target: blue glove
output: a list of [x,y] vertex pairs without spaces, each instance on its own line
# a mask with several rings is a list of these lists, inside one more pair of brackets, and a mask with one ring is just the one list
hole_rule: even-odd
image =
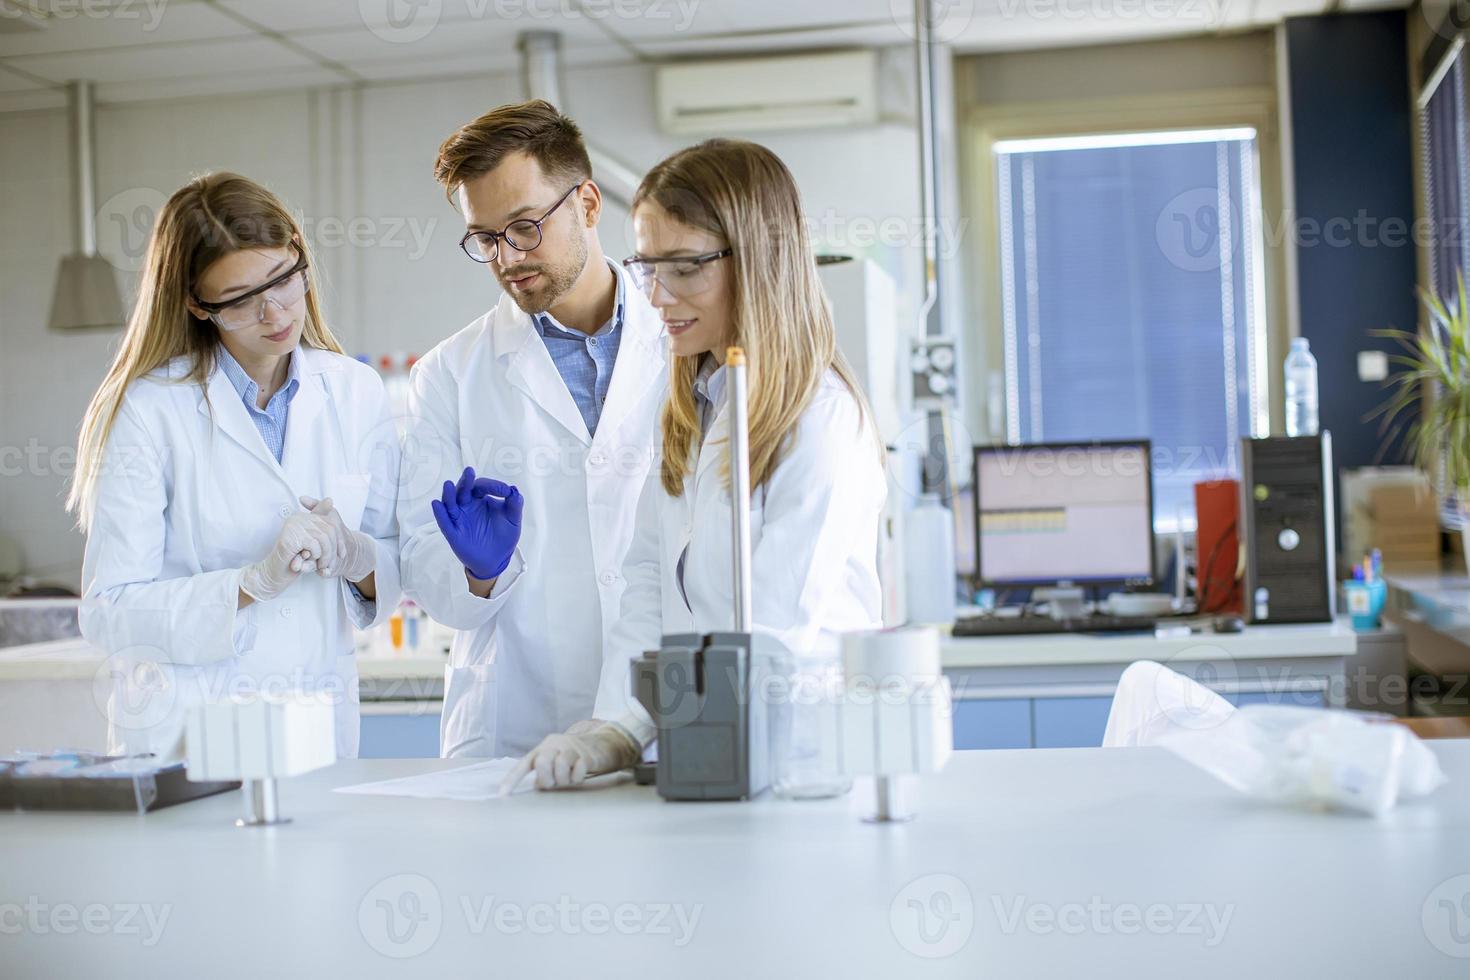
[[457,484],[445,480],[442,498],[431,502],[434,517],[452,550],[473,577],[480,580],[494,579],[506,569],[519,539],[524,500],[516,487],[491,479],[476,479],[474,469],[467,466]]

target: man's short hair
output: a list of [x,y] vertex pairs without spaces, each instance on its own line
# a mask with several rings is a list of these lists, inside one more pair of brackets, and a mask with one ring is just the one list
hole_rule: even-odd
[[443,184],[450,201],[463,184],[493,170],[510,154],[523,151],[533,157],[548,177],[580,182],[591,178],[591,164],[580,130],[573,121],[543,99],[499,106],[462,127],[445,140],[439,150],[434,169],[436,180]]

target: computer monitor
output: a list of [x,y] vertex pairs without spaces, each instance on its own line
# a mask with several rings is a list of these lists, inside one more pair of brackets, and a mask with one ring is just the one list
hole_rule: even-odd
[[1121,442],[1055,443],[976,447],[974,461],[974,499],[977,581],[1004,588],[1062,585],[1151,585],[1155,578],[1150,442],[1143,440]]

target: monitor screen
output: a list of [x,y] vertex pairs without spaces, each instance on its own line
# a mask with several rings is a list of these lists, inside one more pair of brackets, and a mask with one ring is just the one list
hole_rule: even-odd
[[975,450],[974,504],[976,519],[976,578],[985,583],[1006,586],[1029,586],[1059,584],[1149,583],[1154,579],[1152,497],[1149,442],[1137,441],[1124,443],[1050,444],[980,447]]

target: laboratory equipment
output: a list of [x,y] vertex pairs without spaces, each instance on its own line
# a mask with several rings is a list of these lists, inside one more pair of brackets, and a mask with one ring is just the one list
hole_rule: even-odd
[[950,681],[942,675],[938,632],[926,626],[893,629],[850,633],[843,637],[842,650],[845,686],[842,708],[842,765],[846,774],[873,778],[874,810],[868,819],[876,822],[903,821],[914,817],[913,783],[917,775],[941,771],[954,750]]
[[241,780],[246,817],[236,821],[237,826],[266,826],[291,822],[280,815],[276,779],[298,775],[333,764],[337,758],[334,728],[334,705],[326,694],[293,693],[280,695],[249,694],[210,702],[190,709],[186,737],[188,779],[198,781]]
[[1317,435],[1319,430],[1317,362],[1310,352],[1308,339],[1303,337],[1292,338],[1289,352],[1284,364],[1286,432],[1288,437],[1305,437]]
[[844,679],[840,657],[812,656],[784,659],[779,694],[780,704],[771,710],[773,792],[784,799],[819,799],[843,795],[851,789],[852,779],[842,768],[842,714]]
[[904,539],[908,622],[915,624],[948,624],[954,620],[956,583],[955,528],[952,512],[941,502],[938,493],[924,493],[915,507],[904,515]]
[[1155,578],[1153,507],[1149,441],[1032,444],[976,447],[974,458],[974,494],[977,580],[994,587],[1095,586],[1137,587],[1151,585]]
[[784,654],[773,638],[752,633],[750,558],[750,489],[746,360],[742,349],[731,347],[726,357],[732,530],[734,631],[663,636],[659,650],[646,652],[630,665],[634,695],[648,712],[657,731],[656,787],[661,798],[677,800],[725,800],[754,798],[766,789],[770,779],[770,734],[767,683]]

